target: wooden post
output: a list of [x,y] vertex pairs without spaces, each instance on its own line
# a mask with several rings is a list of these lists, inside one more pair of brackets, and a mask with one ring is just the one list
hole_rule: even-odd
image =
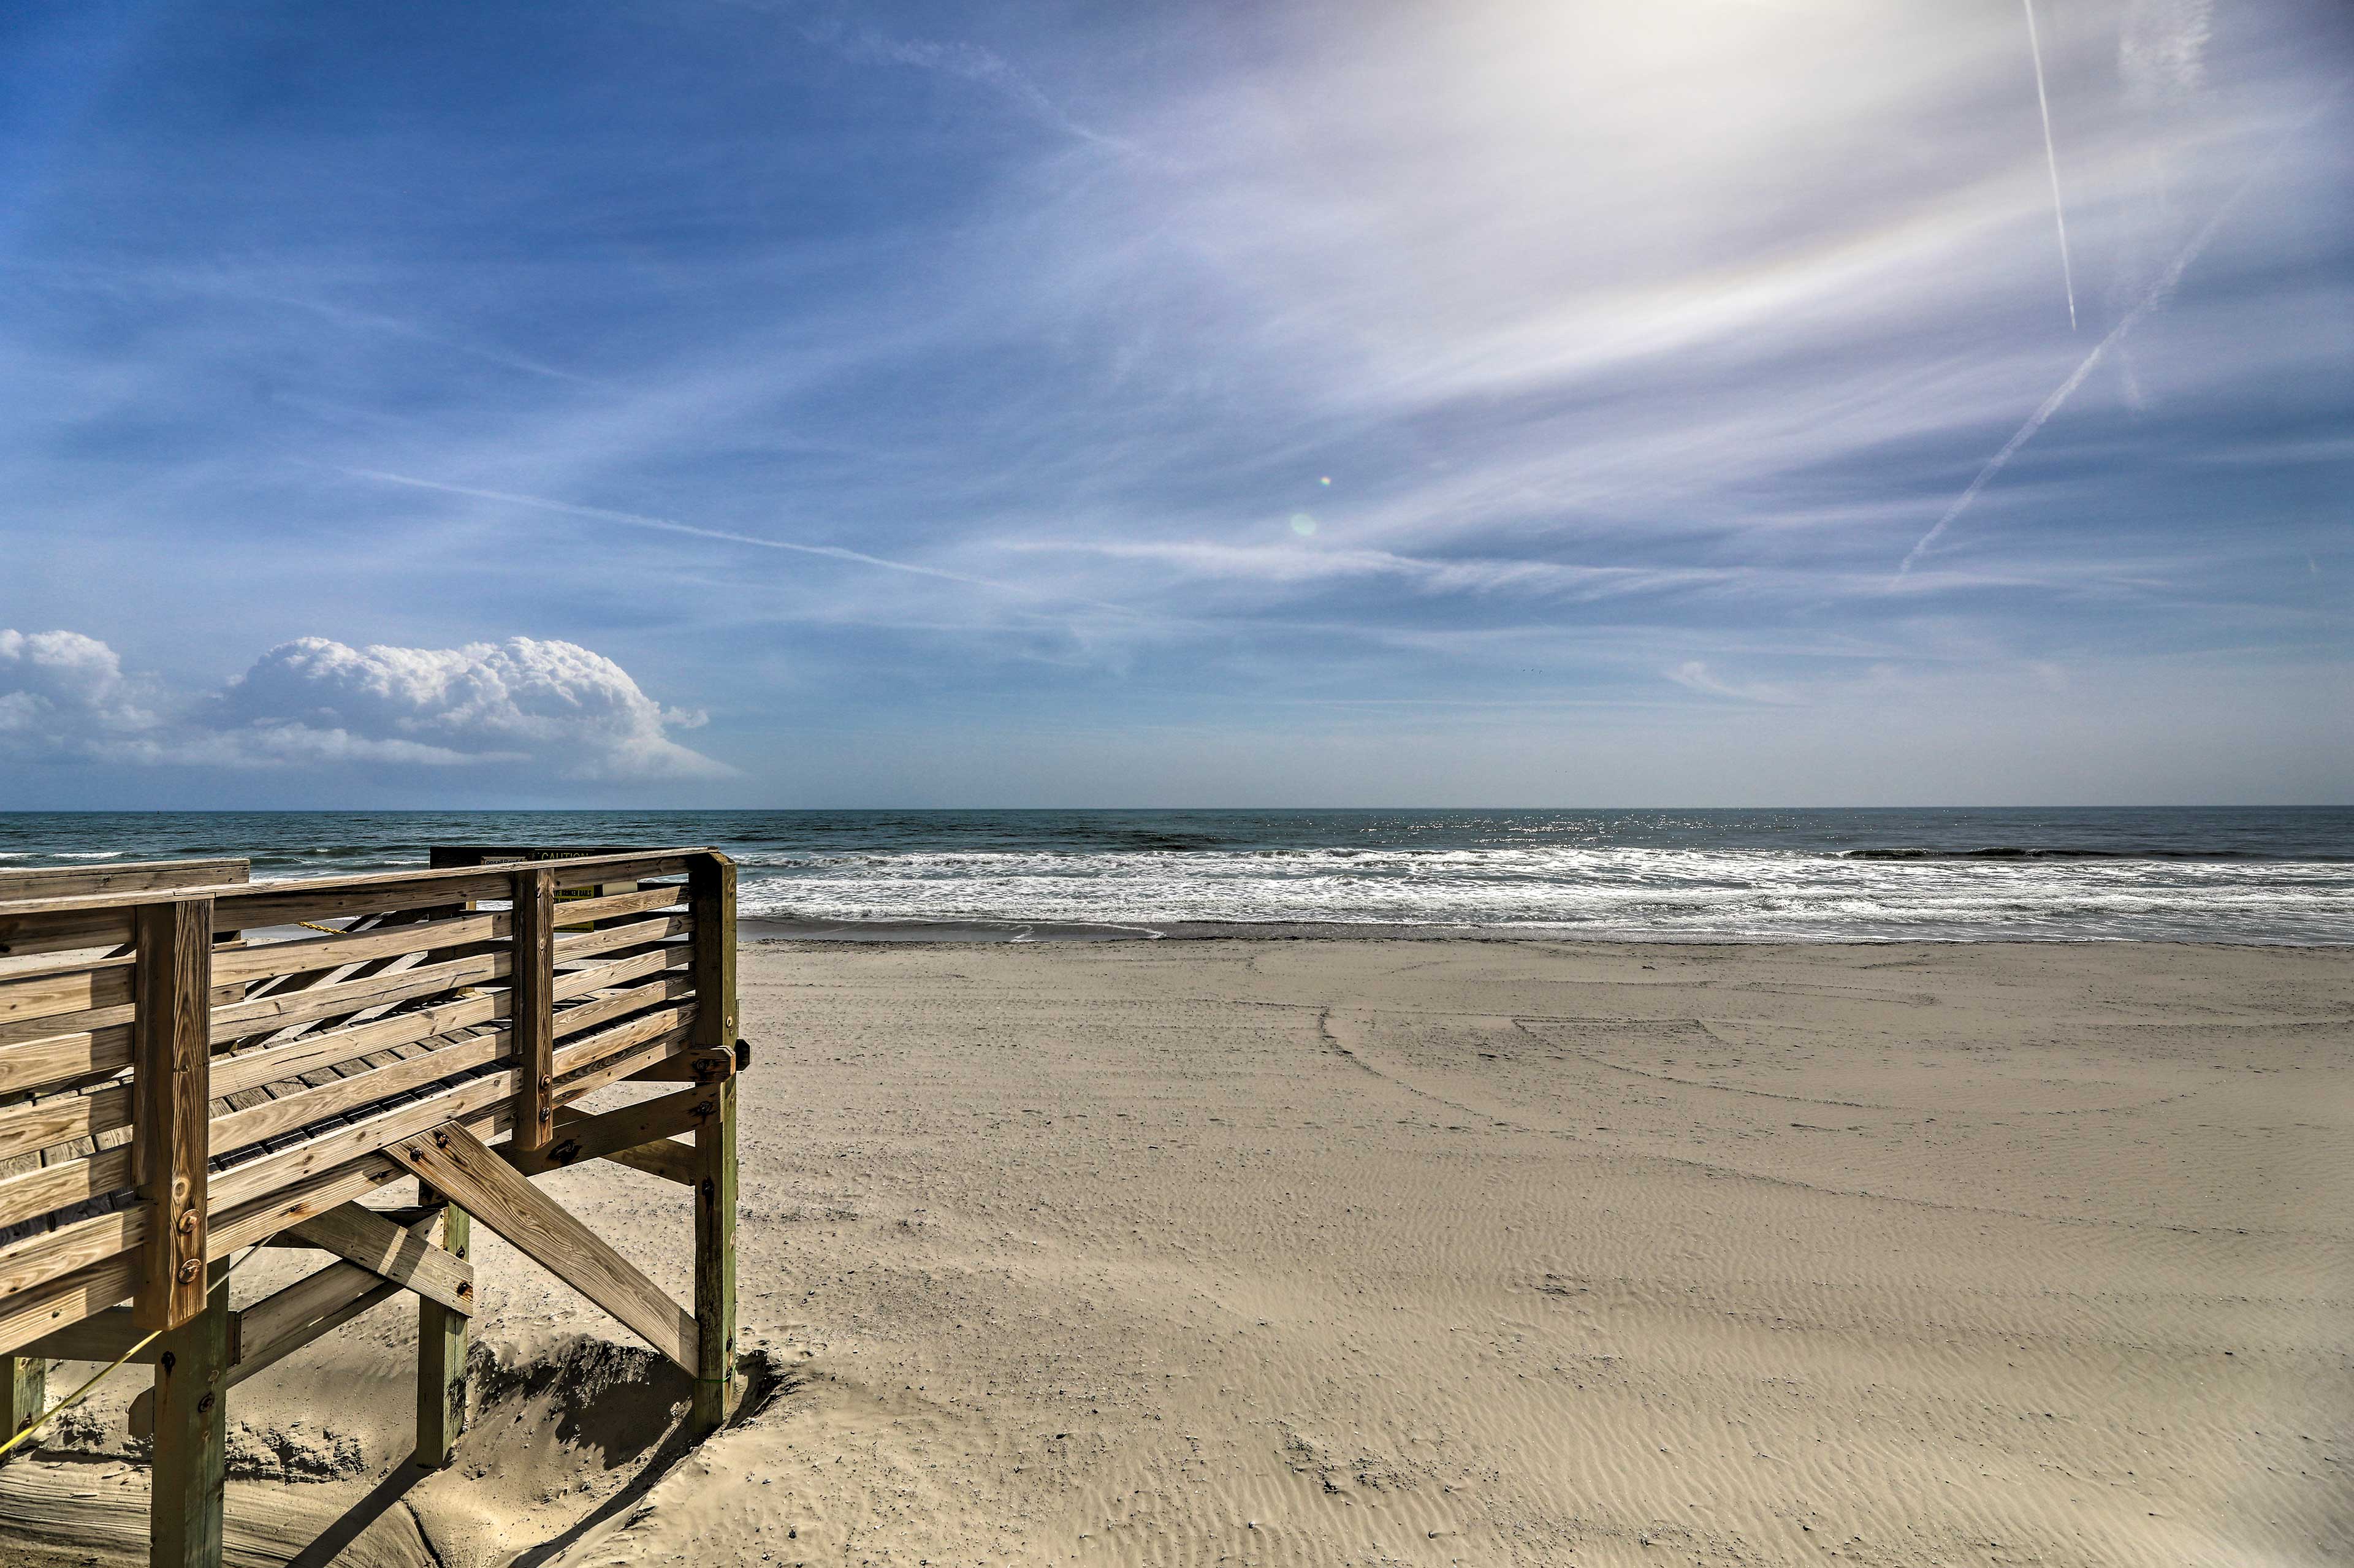
[[154,1381],[150,1568],[217,1568],[222,1560],[226,1417],[225,1380],[230,1358],[228,1281],[225,1273],[206,1295],[199,1285],[204,1308],[164,1337]]
[[[451,1464],[454,1446],[465,1425],[468,1393],[466,1364],[470,1318],[429,1298],[419,1298],[419,1368],[415,1462],[425,1468],[439,1469]],[[470,1251],[470,1220],[465,1211],[451,1202],[442,1211],[442,1246],[461,1260]],[[420,1181],[420,1198],[431,1202],[431,1190]]]
[[[698,1126],[695,1137],[696,1374],[689,1422],[693,1436],[706,1436],[724,1422],[736,1394],[737,1083],[732,1075],[718,1085],[717,1109]],[[715,853],[696,858],[689,866],[689,906],[693,919],[693,971],[697,1001],[693,1041],[700,1050],[733,1053],[737,1025],[736,867],[726,856]]]
[[544,867],[516,870],[513,878],[510,1021],[515,1064],[522,1079],[513,1140],[519,1150],[539,1150],[553,1139],[553,1014],[554,872]]
[[[45,1410],[47,1356],[9,1355],[0,1358],[0,1442],[12,1437],[39,1416]],[[30,1441],[0,1459],[0,1464],[28,1452]]]
[[135,1323],[143,1330],[174,1330],[206,1312],[207,1193],[213,901],[207,896],[141,906],[137,920],[134,1044],[134,1156],[141,1193],[148,1208],[148,1232],[141,1252],[142,1283],[133,1302]]

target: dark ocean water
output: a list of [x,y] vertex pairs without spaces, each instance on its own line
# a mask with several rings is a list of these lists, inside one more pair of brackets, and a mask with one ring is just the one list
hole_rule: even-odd
[[1484,928],[1539,935],[1688,939],[2175,939],[2279,943],[2354,943],[2354,809],[788,811],[639,812],[0,813],[0,868],[221,854],[248,855],[257,880],[419,866],[432,842],[694,844],[720,847],[740,863],[742,911],[806,934],[875,937],[1152,936],[1211,926]]

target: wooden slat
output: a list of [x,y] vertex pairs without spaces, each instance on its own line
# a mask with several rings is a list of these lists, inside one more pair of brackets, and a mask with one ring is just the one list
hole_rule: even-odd
[[139,1246],[148,1234],[148,1212],[141,1206],[92,1216],[0,1246],[0,1310],[5,1310],[9,1298]]
[[674,944],[631,955],[595,967],[559,971],[554,990],[555,1000],[562,1001],[655,973],[686,969],[692,962],[688,948]]
[[116,948],[126,947],[133,940],[133,921],[131,908],[101,906],[55,913],[27,912],[14,905],[0,906],[0,958],[19,959],[97,948]]
[[[154,1364],[164,1351],[162,1340],[149,1340],[150,1331],[135,1325],[128,1307],[112,1307],[51,1332],[20,1349],[18,1354],[82,1361],[110,1362],[122,1355],[132,1364]],[[234,1346],[236,1332],[233,1321],[230,1336]]]
[[215,962],[216,983],[247,981],[471,942],[494,939],[505,935],[506,916],[494,914],[480,914],[448,919],[417,921],[355,935],[324,936],[258,944],[217,954]]
[[75,1204],[129,1189],[135,1181],[131,1146],[127,1142],[90,1155],[22,1171],[0,1180],[0,1229]]
[[467,1209],[468,1213],[636,1333],[666,1357],[693,1372],[695,1320],[602,1239],[533,1186],[465,1128],[453,1123],[396,1144],[387,1152]]
[[57,974],[37,975],[0,983],[0,1023],[16,1023],[128,1004],[132,1001],[133,967],[129,959],[107,959],[99,967]]
[[63,1093],[0,1108],[0,1160],[133,1125],[133,1089],[128,1082],[111,1085],[86,1093]]
[[686,936],[692,931],[692,918],[685,915],[674,915],[587,932],[557,937],[554,945],[555,959],[560,962],[575,961],[599,954]]
[[472,1267],[431,1244],[422,1235],[354,1203],[348,1203],[292,1226],[292,1233],[303,1240],[456,1311],[472,1312],[474,1296]]
[[559,1112],[557,1141],[546,1150],[527,1151],[503,1145],[499,1151],[520,1173],[534,1175],[590,1159],[609,1158],[694,1130],[717,1110],[717,1090],[699,1086],[599,1114]]
[[0,869],[0,900],[15,901],[133,891],[207,886],[217,884],[244,883],[249,880],[249,861],[233,857],[119,863],[101,866]]
[[500,1030],[452,1042],[384,1067],[369,1068],[217,1118],[211,1128],[214,1153],[223,1155],[300,1128],[324,1118],[424,1086],[511,1054],[508,1032]]
[[356,981],[268,997],[216,1010],[213,1038],[222,1043],[262,1031],[429,995],[439,991],[506,976],[508,958],[503,951],[367,978]]
[[542,867],[514,872],[510,972],[510,1025],[520,1086],[514,1140],[524,1148],[540,1148],[549,1142],[553,1128],[553,1016],[555,884],[552,871]]
[[619,918],[677,906],[685,902],[685,888],[674,884],[661,886],[562,903],[560,913],[563,923],[569,926],[602,919]]
[[278,1082],[393,1047],[427,1042],[437,1035],[505,1017],[507,995],[504,991],[458,999],[409,1012],[302,1038],[281,1044],[215,1057],[212,1077],[217,1097]]
[[133,1073],[138,1094],[135,1154],[141,1193],[149,1215],[143,1261],[143,1287],[133,1306],[138,1322],[149,1329],[176,1329],[207,1311],[206,1249],[210,968],[213,953],[212,909],[208,898],[143,907],[140,916]]
[[696,1155],[693,1145],[668,1138],[601,1156],[605,1160],[692,1189],[698,1184]]
[[559,1105],[567,1104],[607,1084],[633,1079],[688,1049],[688,1030],[680,1027],[652,1040],[599,1060],[568,1075],[559,1075],[557,1096]]
[[626,1015],[641,1008],[690,997],[695,994],[691,977],[676,972],[646,985],[629,988],[567,1009],[554,1015],[555,1037],[562,1039]]
[[128,1259],[115,1255],[85,1268],[50,1279],[35,1287],[15,1292],[0,1290],[0,1349],[13,1349],[63,1325],[79,1320],[123,1300],[133,1289],[133,1270]]
[[[61,1033],[37,1034],[16,1040],[0,1040],[0,1094],[120,1070],[131,1062],[131,1007],[109,1010],[106,1015],[118,1021],[101,1026],[80,1027]],[[52,1025],[61,1021],[44,1021]]]
[[554,1053],[554,1069],[559,1078],[618,1051],[691,1025],[696,1012],[695,1003],[686,1002],[650,1012],[567,1044]]

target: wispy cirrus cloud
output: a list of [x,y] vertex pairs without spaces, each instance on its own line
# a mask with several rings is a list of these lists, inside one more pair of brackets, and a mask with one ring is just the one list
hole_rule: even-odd
[[[1479,0],[1441,7],[938,11],[751,5],[599,15],[567,33],[560,70],[528,18],[486,16],[468,56],[508,85],[494,102],[450,82],[431,27],[390,16],[360,49],[343,19],[263,8],[243,49],[159,12],[48,133],[51,175],[18,184],[0,263],[22,287],[0,330],[0,475],[11,488],[0,618],[81,629],[183,691],[224,689],[266,647],[335,627],[350,649],[466,650],[490,627],[534,626],[713,705],[748,777],[803,786],[807,732],[1055,720],[1096,734],[1328,704],[1469,711],[1753,706],[1884,724],[1924,672],[1996,693],[2029,666],[2126,671],[2212,657],[2243,683],[2343,657],[2346,360],[2354,354],[2354,242],[2338,197],[2349,28],[2324,0],[2102,0],[2038,7],[2050,143],[2018,9],[1730,3],[1564,8]],[[485,758],[490,737],[435,736],[420,713],[408,728],[246,723],[288,747],[415,746]],[[2054,278],[2052,148],[2062,154],[2080,334]]]

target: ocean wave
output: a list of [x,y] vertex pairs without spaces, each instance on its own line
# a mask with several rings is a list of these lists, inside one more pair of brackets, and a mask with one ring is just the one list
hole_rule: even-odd
[[2221,847],[2192,849],[2142,847],[2122,849],[2067,846],[1998,845],[1967,849],[1916,847],[1859,848],[1837,852],[1835,858],[1849,860],[1906,861],[1967,860],[2158,860],[2179,861],[2285,861],[2294,858],[2337,862],[2343,857],[2327,856],[2285,857],[2255,851]]

